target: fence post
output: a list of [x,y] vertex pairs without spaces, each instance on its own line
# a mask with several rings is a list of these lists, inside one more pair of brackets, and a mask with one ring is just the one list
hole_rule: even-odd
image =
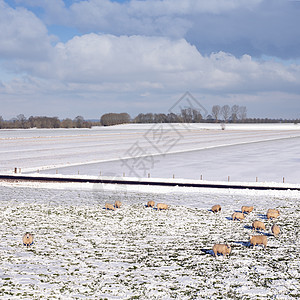
[[258,177],[256,177],[256,182],[258,182]]
[[230,180],[230,176],[228,176],[228,183]]
[[283,183],[285,183],[285,177],[283,177]]

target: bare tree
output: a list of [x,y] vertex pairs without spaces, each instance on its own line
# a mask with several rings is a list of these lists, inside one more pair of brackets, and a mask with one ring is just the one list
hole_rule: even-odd
[[25,116],[23,115],[25,114],[19,114],[17,117],[17,121],[19,126],[18,127],[22,128],[26,128],[26,122],[27,120]]
[[214,105],[212,108],[212,115],[215,120],[216,124],[218,121],[221,110],[221,107],[218,105]]
[[221,111],[221,115],[222,115],[225,122],[227,122],[229,118],[230,114],[230,109],[229,105],[224,105],[223,107],[222,105]]
[[240,120],[244,121],[247,117],[247,108],[244,106],[240,106],[239,109],[238,115]]
[[239,106],[237,105],[233,105],[231,109],[231,118],[233,122],[236,122],[238,120]]

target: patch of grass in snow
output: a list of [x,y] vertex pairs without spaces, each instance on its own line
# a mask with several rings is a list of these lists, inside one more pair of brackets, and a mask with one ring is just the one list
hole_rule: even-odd
[[[212,214],[208,209],[186,207],[182,205],[172,205],[168,211],[159,211],[144,207],[148,196],[134,194],[128,195],[122,207],[115,211],[107,211],[103,209],[105,201],[113,203],[118,198],[118,194],[102,193],[94,203],[89,199],[91,192],[47,191],[44,196],[40,190],[28,189],[19,189],[15,202],[0,202],[0,217],[3,222],[3,253],[0,267],[2,271],[0,295],[9,295],[16,299],[31,295],[34,299],[47,294],[54,298],[64,296],[68,298],[84,297],[142,299],[146,296],[156,298],[243,298],[259,297],[259,289],[265,289],[267,294],[276,297],[276,280],[283,280],[285,287],[280,294],[284,296],[298,296],[298,284],[293,281],[299,265],[295,236],[295,229],[299,224],[300,210],[294,210],[295,202],[288,199],[272,199],[272,203],[282,211],[280,217],[272,222],[261,218],[270,204],[267,199],[260,199],[256,209],[241,222],[234,222],[230,219],[232,212],[242,203],[238,196],[230,196],[227,200],[222,196],[216,196],[211,202],[219,202],[218,197],[226,200],[226,207],[218,214]],[[249,237],[252,233],[250,227],[254,219],[264,220],[268,233],[273,223],[278,224],[282,230],[279,239],[269,235],[267,249],[257,245],[254,249],[248,247]],[[212,247],[214,243],[228,242],[232,245],[232,252],[229,258],[212,256]],[[22,233],[28,230],[35,234],[35,245],[27,249],[23,247],[21,241]],[[51,199],[60,199],[59,203],[50,206],[46,199],[52,192]],[[172,202],[172,196],[163,195],[163,202]],[[9,198],[12,192],[4,189],[1,194]],[[193,197],[193,195],[179,195],[184,203],[184,197]],[[196,194],[195,203],[200,200]],[[155,199],[155,195],[151,194],[151,199]],[[10,209],[9,215],[4,213]]]

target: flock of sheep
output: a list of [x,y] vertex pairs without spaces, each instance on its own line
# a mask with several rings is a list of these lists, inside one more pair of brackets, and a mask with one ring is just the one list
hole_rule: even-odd
[[[227,244],[216,244],[213,246],[213,250],[215,257],[219,254],[221,254],[224,256],[231,254],[231,246]],[[232,220],[241,220],[245,219],[245,213],[249,214],[253,211],[254,207],[252,206],[242,206],[241,212],[234,212],[232,215]],[[259,245],[263,245],[266,249],[267,243],[267,235],[255,235],[250,238],[250,245],[254,246]],[[276,219],[280,214],[277,209],[268,209],[266,216],[268,220],[271,219]],[[261,221],[256,220],[252,224],[252,230],[266,230],[265,224]],[[271,230],[274,236],[278,237],[280,230],[279,226],[275,224],[272,225]],[[221,211],[221,205],[214,205],[211,210],[215,213]]]
[[[218,254],[222,254],[224,256],[231,254],[231,246],[228,244],[215,244],[213,247],[213,251],[215,258]],[[241,212],[234,212],[232,215],[232,221],[245,219],[245,213],[249,214],[253,211],[254,207],[252,206],[242,206]],[[254,246],[257,245],[263,245],[266,249],[267,243],[267,235],[255,235],[250,238],[250,245]],[[23,236],[23,243],[26,247],[33,245],[33,235],[27,231]],[[252,230],[266,230],[265,224],[261,221],[256,220],[252,224]],[[274,209],[268,209],[267,214],[267,219],[276,219],[280,214],[278,210]],[[121,207],[122,203],[117,200],[114,205],[109,203],[105,203],[105,210],[114,210]],[[275,224],[272,225],[271,230],[274,236],[278,237],[280,230],[279,226]],[[157,203],[156,207],[158,211],[159,210],[164,210],[168,209],[168,205],[164,203]],[[217,213],[222,210],[220,205],[214,205],[211,209],[213,213]],[[155,201],[147,201],[146,207],[155,208]]]
[[[122,204],[121,202],[117,200],[114,205],[112,204],[106,203],[105,205],[105,209],[108,210],[115,210],[116,208],[120,208]],[[157,203],[156,208],[157,206],[157,210],[164,210],[168,209],[168,205],[164,203]],[[154,208],[155,206],[155,202],[153,201],[148,201],[146,205],[146,207],[150,207]]]
[[[32,245],[33,245],[34,241],[33,242],[34,237],[32,233],[26,232],[23,236],[23,245],[28,247]],[[114,205],[109,203],[105,203],[105,209],[108,210],[116,210],[116,208],[120,208],[122,204],[121,201],[117,200],[116,200]],[[163,203],[157,203],[157,210],[164,210],[168,209],[168,205],[167,205]],[[147,205],[145,206],[154,208],[155,204],[155,202],[153,201],[148,201]]]

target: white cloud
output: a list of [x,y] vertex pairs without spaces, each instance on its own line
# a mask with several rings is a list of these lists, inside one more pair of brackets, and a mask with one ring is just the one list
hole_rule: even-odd
[[13,9],[7,5],[4,1],[0,0],[0,54],[2,59],[8,58],[19,59],[17,58],[36,60],[45,58],[49,54],[50,46],[50,39],[45,26],[34,14],[27,10],[22,8]]
[[209,56],[203,56],[195,47],[183,39],[172,39],[161,37],[129,36],[121,36],[88,34],[81,36],[77,36],[65,43],[58,43],[53,49],[49,60],[37,64],[29,59],[16,61],[17,68],[28,74],[48,80],[59,80],[64,84],[76,86],[85,85],[85,88],[95,85],[97,89],[113,90],[117,88],[128,91],[143,90],[146,86],[150,89],[186,90],[193,89],[207,91],[214,93],[253,92],[275,90],[282,90],[287,91],[291,88],[298,89],[300,71],[298,66],[287,66],[274,62],[256,62],[248,54],[239,58],[224,52],[213,53]]
[[[45,25],[36,15],[24,8],[13,9],[0,0],[0,51],[2,67],[0,65],[0,101],[7,103],[9,99],[24,102],[24,109],[33,98],[35,105],[27,106],[32,109],[42,100],[43,105],[56,102],[65,105],[65,111],[73,108],[72,102],[77,99],[76,106],[82,100],[80,108],[85,110],[85,101],[96,103],[100,101],[104,105],[114,107],[115,103],[124,102],[123,111],[127,106],[146,107],[150,111],[166,111],[172,103],[166,104],[170,94],[180,95],[187,90],[199,95],[203,95],[215,104],[232,99],[237,102],[252,99],[263,102],[267,99],[276,99],[277,103],[282,103],[287,99],[295,104],[300,91],[300,64],[285,64],[281,61],[258,61],[248,54],[238,55],[226,50],[206,53],[183,36],[195,22],[201,11],[206,17],[220,14],[220,18],[224,18],[223,12],[255,5],[261,1],[254,1],[248,4],[244,1],[148,1],[130,1],[123,4],[109,1],[78,1],[67,8],[62,0],[53,0],[53,7],[49,7],[50,1],[19,0],[20,3],[42,6],[46,8],[45,21],[54,22],[54,17],[68,25],[76,23],[80,29],[95,32],[74,37],[66,42],[52,43]],[[224,26],[224,30],[215,35],[211,35],[214,28],[201,28],[199,38],[204,45],[208,39],[212,42],[226,42],[231,28]],[[234,36],[242,37],[247,24],[239,31]],[[19,106],[11,104],[12,111]],[[104,33],[111,30],[114,34]],[[7,69],[16,71],[11,74]],[[237,18],[242,20],[243,14]],[[258,43],[264,39],[256,39]],[[52,110],[58,109],[53,106]]]

